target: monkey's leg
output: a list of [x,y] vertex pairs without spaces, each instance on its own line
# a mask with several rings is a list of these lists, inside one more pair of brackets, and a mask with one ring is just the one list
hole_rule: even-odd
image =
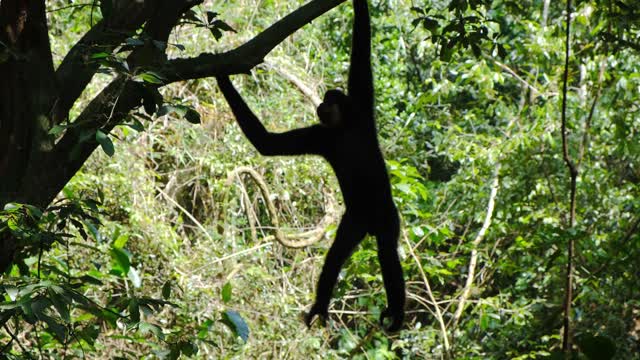
[[399,231],[399,221],[396,215],[385,228],[380,231],[376,236],[378,248],[378,257],[382,271],[384,284],[387,297],[388,307],[383,312],[380,317],[381,325],[385,318],[391,317],[391,323],[387,328],[388,331],[395,331],[399,330],[404,319],[405,287],[402,268],[400,262],[397,250]]
[[326,257],[320,277],[317,285],[316,298],[315,302],[312,308],[305,318],[305,322],[309,327],[315,315],[319,315],[323,321],[327,316],[329,305],[333,289],[335,286],[340,270],[355,248],[365,236],[366,232],[366,228],[363,224],[358,222],[352,217],[345,214],[342,219],[337,231],[335,239]]

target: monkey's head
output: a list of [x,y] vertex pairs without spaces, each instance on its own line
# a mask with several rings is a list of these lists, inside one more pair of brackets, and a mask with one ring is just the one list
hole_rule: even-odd
[[317,114],[322,125],[328,127],[333,128],[343,126],[348,119],[351,106],[349,97],[340,90],[335,89],[329,90],[325,93],[323,101],[317,108]]

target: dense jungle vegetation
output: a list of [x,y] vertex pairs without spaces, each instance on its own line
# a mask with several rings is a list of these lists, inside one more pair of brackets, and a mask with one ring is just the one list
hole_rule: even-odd
[[[386,335],[376,322],[386,302],[373,238],[366,238],[342,271],[327,327],[305,328],[301,315],[312,304],[315,285],[343,207],[338,185],[328,165],[318,157],[262,157],[243,136],[212,76],[190,62],[180,68],[187,81],[166,70],[160,49],[170,60],[236,49],[306,3],[300,0],[174,1],[158,5],[157,14],[174,3],[184,7],[166,28],[155,19],[124,25],[129,30],[109,33],[108,41],[95,31],[97,24],[133,21],[137,13],[122,6],[135,1],[1,0],[0,9],[0,236],[2,257],[15,254],[0,279],[0,359],[316,359],[640,359],[640,3],[635,0],[415,0],[370,0],[378,134],[391,179],[394,199],[402,216],[400,251],[407,284],[407,318],[402,332]],[[282,131],[315,123],[315,107],[326,89],[347,86],[352,18],[351,2],[328,1],[306,21],[314,20],[253,59],[235,58],[233,82],[271,131]],[[52,74],[69,81],[58,91],[78,94],[68,102],[32,96],[46,85],[44,53],[24,48],[9,15],[25,3],[45,5]],[[40,131],[28,144],[39,144],[32,157],[14,157],[15,129],[28,123],[8,121],[30,96],[29,109],[47,108],[32,119]],[[68,163],[81,169],[49,195],[48,183]],[[35,78],[11,77],[24,62]],[[293,249],[282,245],[281,238],[308,246]],[[41,154],[68,144],[54,159]]]

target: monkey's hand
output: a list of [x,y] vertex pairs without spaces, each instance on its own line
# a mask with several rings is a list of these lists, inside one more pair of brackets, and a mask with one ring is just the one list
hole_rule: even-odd
[[326,326],[326,320],[328,317],[328,309],[326,306],[322,306],[317,304],[314,304],[309,312],[305,314],[304,319],[306,325],[309,329],[317,316],[318,319],[323,327]]
[[[402,326],[404,319],[404,311],[402,308],[398,309],[393,309],[387,308],[380,314],[380,325],[388,332],[395,332],[399,330]],[[390,318],[390,324],[387,326],[385,326],[385,319]]]

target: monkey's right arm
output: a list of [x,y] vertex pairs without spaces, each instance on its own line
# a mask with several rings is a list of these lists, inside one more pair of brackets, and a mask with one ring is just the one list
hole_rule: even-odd
[[370,17],[368,7],[367,0],[353,0],[354,13],[354,17],[352,39],[351,60],[349,72],[348,89],[348,94],[354,101],[359,106],[359,110],[363,112],[362,119],[373,119],[374,105],[374,89],[371,59],[371,32]]
[[245,135],[258,151],[263,155],[289,155],[312,154],[322,154],[322,142],[320,138],[321,129],[317,126],[313,126],[294,130],[282,133],[274,133],[268,132],[256,116],[251,110],[234,87],[230,80],[227,76],[217,78],[219,87],[232,110],[240,127]]

